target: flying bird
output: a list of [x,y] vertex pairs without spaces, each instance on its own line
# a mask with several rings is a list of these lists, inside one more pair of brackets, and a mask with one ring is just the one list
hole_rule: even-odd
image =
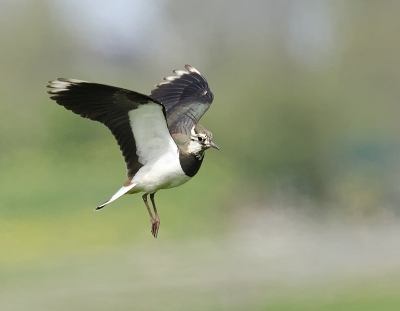
[[[123,186],[108,200],[94,210],[99,210],[123,195],[144,192],[142,198],[150,216],[151,228],[152,235],[156,238],[160,227],[160,220],[157,210],[154,197],[156,192],[161,189],[167,189],[179,186],[190,180],[198,171],[204,158],[204,151],[211,147],[219,150],[218,146],[212,141],[212,133],[198,123],[200,119],[210,106],[213,100],[213,94],[210,90],[206,79],[193,66],[185,65],[186,70],[174,70],[175,76],[164,77],[164,82],[157,84],[149,96],[126,89],[74,79],[58,78],[48,83],[50,97],[60,105],[84,118],[100,122],[109,128],[117,141],[121,150],[126,163],[127,173],[127,179]],[[148,194],[152,204],[154,216],[147,199]]]

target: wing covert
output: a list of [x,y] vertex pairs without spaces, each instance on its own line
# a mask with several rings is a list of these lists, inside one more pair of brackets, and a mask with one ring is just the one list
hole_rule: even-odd
[[210,106],[213,100],[213,94],[210,89],[206,80],[195,68],[189,65],[185,65],[186,70],[173,70],[177,76],[164,77],[165,82],[158,84],[151,92],[150,97],[162,103],[166,110],[168,127],[171,134],[183,133],[189,135],[193,126],[198,123],[200,119]]

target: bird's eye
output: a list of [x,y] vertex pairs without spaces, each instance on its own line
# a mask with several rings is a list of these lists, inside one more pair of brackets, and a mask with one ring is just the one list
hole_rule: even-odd
[[199,136],[198,139],[198,141],[201,141],[199,142],[203,141],[203,138]]

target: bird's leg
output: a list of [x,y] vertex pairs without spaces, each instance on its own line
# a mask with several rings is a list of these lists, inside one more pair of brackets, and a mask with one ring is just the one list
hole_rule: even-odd
[[153,225],[154,227],[155,220],[153,216],[152,212],[150,208],[147,200],[147,195],[149,194],[145,193],[142,197],[143,200],[145,204],[147,209],[150,216],[150,221],[152,224],[152,229],[151,231],[154,237],[153,229]]
[[[152,225],[151,231],[152,235],[156,238],[157,236],[159,225],[160,221],[159,221],[157,213],[156,214],[156,219],[154,218],[151,210],[148,203],[147,198],[148,193],[145,193],[142,197],[147,209],[150,216],[150,221]],[[154,194],[151,194],[150,196],[153,204],[153,209],[154,207]]]
[[150,196],[151,201],[153,206],[153,208],[155,215],[154,224],[152,220],[152,233],[154,237],[157,237],[159,228],[160,226],[160,221],[157,210],[154,198],[155,194],[156,193],[151,193]]
[[149,194],[145,193],[142,197],[143,200],[145,204],[151,219],[154,219],[153,215],[147,201],[147,195]]

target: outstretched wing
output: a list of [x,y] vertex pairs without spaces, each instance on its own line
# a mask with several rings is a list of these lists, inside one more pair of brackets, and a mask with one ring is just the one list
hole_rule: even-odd
[[213,100],[213,95],[209,88],[207,81],[195,68],[189,65],[185,65],[186,70],[173,70],[177,76],[164,77],[166,81],[159,84],[151,92],[150,97],[162,103],[166,110],[168,127],[171,134],[183,133],[189,136],[193,125],[197,124],[202,116],[207,111]]
[[125,160],[127,168],[127,175],[130,180],[138,171],[143,166],[149,161],[160,156],[170,148],[175,145],[168,130],[165,115],[165,109],[160,103],[147,96],[128,90],[106,85],[71,79],[59,78],[53,81],[50,81],[48,87],[52,89],[48,93],[52,95],[51,99],[55,100],[58,104],[85,118],[100,122],[107,126],[111,131],[117,140]]

